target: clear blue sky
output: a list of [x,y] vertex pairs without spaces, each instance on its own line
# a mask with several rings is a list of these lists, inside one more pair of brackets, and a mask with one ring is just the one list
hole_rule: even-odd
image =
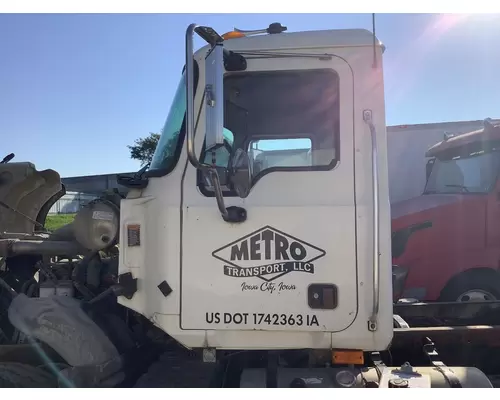
[[[14,15],[2,14],[0,18],[0,151],[3,155],[14,151],[17,160],[33,161],[39,169],[52,168],[67,176],[133,171],[139,168],[139,163],[130,159],[127,145],[132,144],[135,139],[162,128],[182,69],[184,57],[184,34],[188,23],[195,22],[212,26],[222,33],[235,27],[246,29],[265,28],[270,22],[280,22],[292,31],[338,28],[371,28],[371,14],[288,14],[284,15],[248,14],[176,14],[142,15],[110,14]],[[462,18],[424,14],[378,14],[377,19],[377,36],[388,46],[384,58],[385,73],[387,120],[388,125],[477,119],[500,118],[500,15],[489,17],[474,16]]]

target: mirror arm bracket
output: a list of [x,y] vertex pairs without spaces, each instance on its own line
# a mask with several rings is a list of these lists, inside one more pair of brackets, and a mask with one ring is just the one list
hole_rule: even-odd
[[231,223],[240,223],[246,221],[247,217],[246,211],[244,208],[235,206],[225,207],[224,200],[221,188],[220,181],[217,171],[211,168],[208,168],[207,171],[208,174],[213,186],[216,198],[218,207],[224,221]]

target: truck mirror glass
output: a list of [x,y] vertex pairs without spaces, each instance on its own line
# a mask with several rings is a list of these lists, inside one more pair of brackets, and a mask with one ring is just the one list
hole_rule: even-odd
[[206,128],[206,132],[205,143],[207,151],[218,147],[224,143],[223,126],[224,119],[223,94],[223,78],[224,74],[223,51],[222,43],[217,43],[211,49],[205,59],[205,84]]
[[238,148],[235,152],[232,158],[230,168],[230,178],[231,184],[236,192],[240,198],[246,198],[250,192],[252,179],[251,163],[250,159],[248,155],[245,151],[240,148]]

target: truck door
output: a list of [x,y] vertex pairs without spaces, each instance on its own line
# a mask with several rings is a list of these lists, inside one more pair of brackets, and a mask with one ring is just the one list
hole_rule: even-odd
[[202,154],[203,116],[199,120],[196,145],[201,152],[200,158],[224,166],[237,147],[247,151],[253,163],[252,188],[245,200],[240,198],[227,186],[223,186],[226,206],[241,206],[247,211],[247,220],[239,224],[226,223],[218,212],[212,188],[200,173],[186,164],[182,182],[181,227],[181,329],[251,330],[287,330],[337,332],[346,329],[356,317],[358,302],[357,283],[355,178],[354,174],[353,75],[346,61],[336,57],[328,59],[294,57],[249,59],[247,71],[226,74],[224,84],[226,146],[215,153]]

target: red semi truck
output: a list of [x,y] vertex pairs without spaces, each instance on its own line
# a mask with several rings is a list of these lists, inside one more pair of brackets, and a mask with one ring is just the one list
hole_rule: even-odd
[[483,129],[445,139],[428,150],[426,156],[430,157],[427,170],[427,183],[421,196],[392,205],[392,247],[394,270],[394,293],[397,298],[410,298],[426,301],[473,301],[500,300],[500,125],[494,125],[487,119]]

